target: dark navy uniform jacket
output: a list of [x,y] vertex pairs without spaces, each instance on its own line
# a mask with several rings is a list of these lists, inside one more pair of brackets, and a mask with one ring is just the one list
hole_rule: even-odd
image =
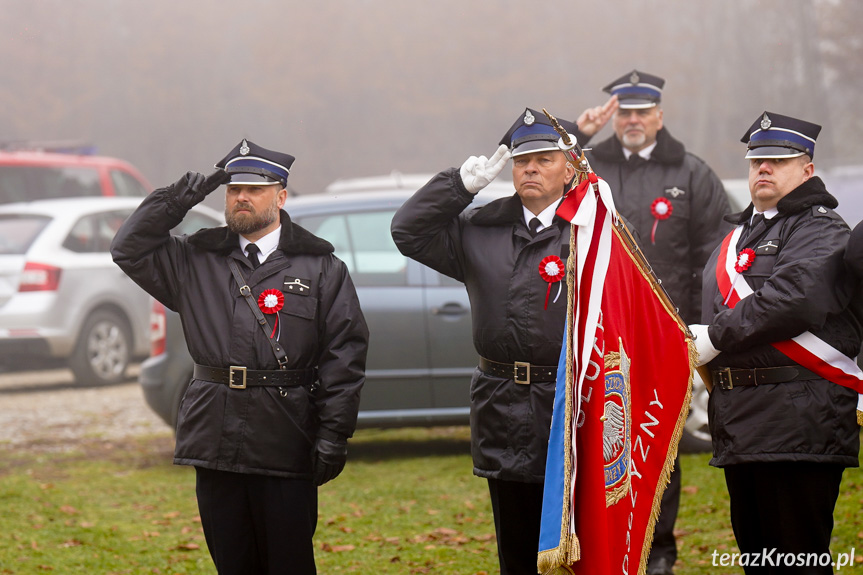
[[[333,255],[333,246],[292,222],[282,210],[279,247],[254,271],[240,249],[238,236],[224,227],[202,230],[190,236],[171,236],[169,231],[181,221],[186,213],[170,196],[172,188],[162,188],[147,197],[119,231],[111,248],[115,262],[137,283],[167,307],[180,313],[188,349],[195,363],[213,367],[243,366],[257,370],[276,370],[279,366],[268,340],[238,288],[227,262],[237,261],[255,300],[265,289],[277,289],[284,294],[284,306],[278,313],[280,328],[279,341],[288,355],[288,369],[316,368],[321,387],[313,393],[306,387],[252,387],[240,390],[209,381],[193,380],[184,395],[178,416],[175,463],[235,472],[311,479],[314,443],[318,435],[332,439],[350,437],[355,429],[361,388],[364,382],[368,331],[354,287],[344,263]],[[285,287],[298,279],[311,290],[301,292]]]
[[[557,366],[563,338],[567,302],[565,280],[560,297],[554,302],[558,287],[553,285],[547,309],[543,309],[549,285],[539,275],[539,264],[546,256],[555,255],[565,262],[569,253],[570,224],[559,218],[532,238],[525,224],[521,200],[517,195],[492,201],[483,207],[463,212],[475,198],[464,187],[457,168],[439,173],[400,208],[392,221],[392,236],[403,254],[465,284],[470,299],[474,345],[479,355],[493,361],[512,364],[517,361],[543,366]],[[471,383],[471,432],[474,473],[482,477],[531,483],[543,482],[555,385],[553,381],[516,384],[513,380],[491,376],[477,369]]]
[[[687,151],[682,143],[671,136],[666,128],[657,132],[657,143],[648,161],[638,158],[628,162],[624,155],[622,145],[615,135],[595,145],[587,155],[593,170],[610,185],[617,210],[639,232],[641,248],[684,320],[689,323],[697,323],[701,310],[701,274],[708,257],[730,227],[721,218],[731,212],[725,190],[720,180],[704,161]],[[670,217],[659,221],[652,233],[656,221],[650,207],[658,198],[664,198],[673,206]]]
[[[736,249],[751,248],[756,254],[751,267],[741,275],[755,292],[729,309],[716,283],[717,247],[704,269],[703,323],[707,324],[711,340],[720,353],[709,365],[710,369],[794,366],[793,361],[770,345],[809,331],[849,357],[856,357],[861,347],[861,326],[848,307],[855,281],[845,270],[843,257],[850,230],[834,209],[838,204],[818,177],[811,178],[778,202],[778,215],[757,225]],[[708,408],[714,455],[711,464],[718,466],[752,462],[805,461],[858,466],[859,430],[856,421],[857,393],[821,378],[730,389],[713,388]],[[728,217],[735,224],[750,220],[752,205],[743,212]]]

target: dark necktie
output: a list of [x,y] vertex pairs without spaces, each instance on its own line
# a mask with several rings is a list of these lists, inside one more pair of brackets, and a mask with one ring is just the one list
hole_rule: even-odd
[[531,236],[535,237],[538,232],[538,228],[542,225],[540,220],[536,216],[530,220],[528,225]]
[[258,255],[260,251],[259,247],[255,243],[250,243],[246,249],[248,256],[248,258],[252,265],[255,269],[260,266],[260,261]]
[[763,214],[757,212],[752,218],[748,226],[744,231],[743,236],[743,241],[744,243],[748,241],[750,237],[753,230],[765,219]]
[[629,156],[628,163],[630,167],[636,167],[646,162],[646,160],[639,155],[634,153]]

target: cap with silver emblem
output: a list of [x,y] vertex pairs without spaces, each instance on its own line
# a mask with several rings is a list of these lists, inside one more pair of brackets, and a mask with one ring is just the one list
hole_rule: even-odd
[[[526,108],[500,141],[499,144],[510,146],[513,157],[529,153],[544,151],[555,151],[560,150],[557,144],[560,136],[552,126],[545,114],[541,111]],[[573,135],[577,133],[577,126],[572,122],[558,119],[559,123],[568,133]]]
[[215,167],[224,169],[231,177],[230,184],[260,185],[280,184],[285,187],[294,157],[288,154],[272,151],[257,145],[244,138],[228,155],[217,163]]
[[765,111],[755,121],[740,140],[748,145],[748,151],[746,155],[747,159],[790,158],[806,155],[814,157],[815,142],[822,126],[791,117]]
[[626,109],[649,108],[660,104],[665,79],[633,69],[633,71],[618,78],[603,88],[605,92],[618,97],[619,108]]

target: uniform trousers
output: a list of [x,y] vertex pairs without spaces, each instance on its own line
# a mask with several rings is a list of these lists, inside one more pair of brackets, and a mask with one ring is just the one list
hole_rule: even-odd
[[775,550],[766,566],[762,557],[757,567],[745,565],[744,570],[747,575],[789,573],[799,574],[832,573],[832,566],[813,566],[814,561],[808,566],[786,566],[785,561],[777,560],[777,554],[821,554],[828,553],[833,524],[833,512],[838,496],[844,467],[837,464],[823,464],[808,462],[766,462],[731,465],[724,468],[730,498],[731,522],[740,553],[763,554]]
[[259,475],[242,474],[196,467],[196,490],[199,509],[206,541],[212,558],[220,575],[314,575],[316,571],[312,538],[315,531],[317,518],[317,489],[312,481]]
[[501,575],[534,575],[538,573],[537,565],[544,484],[508,481],[488,478],[488,483],[494,518]]

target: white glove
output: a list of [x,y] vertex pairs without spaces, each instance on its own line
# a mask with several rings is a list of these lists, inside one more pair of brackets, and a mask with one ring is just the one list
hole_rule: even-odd
[[715,348],[710,339],[708,332],[708,326],[701,324],[693,324],[689,326],[690,331],[693,335],[693,340],[695,344],[698,355],[697,366],[703,366],[719,355],[720,351]]
[[460,169],[460,176],[465,187],[470,194],[475,194],[488,185],[502,170],[512,155],[506,145],[501,145],[490,159],[483,156],[478,157],[472,156],[466,160]]

